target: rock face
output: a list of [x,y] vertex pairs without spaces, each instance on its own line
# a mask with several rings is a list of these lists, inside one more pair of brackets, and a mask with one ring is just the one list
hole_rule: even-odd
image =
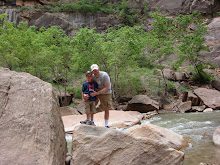
[[56,93],[50,84],[42,81],[36,77],[26,73],[17,73],[4,68],[0,68],[0,133],[0,161],[2,165],[13,164],[17,164],[28,165],[32,164],[39,165],[64,165],[66,153],[66,143],[65,139],[64,128],[59,111],[58,100]]
[[213,141],[215,145],[220,146],[220,127],[218,127],[215,131],[213,135]]
[[154,11],[155,10],[155,6],[157,6],[162,13],[168,15],[177,15],[181,13],[182,14],[188,14],[193,12],[197,10],[198,11],[202,13],[210,14],[219,9],[216,8],[219,8],[219,4],[218,0],[213,0],[209,1],[203,0],[148,0],[148,7],[150,11]]
[[123,165],[127,164],[132,165],[142,165],[140,164],[149,165],[183,165],[184,153],[180,151],[178,151],[156,141],[146,138],[136,138],[129,134],[119,131],[113,129],[109,129],[102,127],[96,127],[84,125],[80,125],[75,128],[73,135],[72,147],[73,151],[72,156],[71,165],[81,165],[79,164],[88,165]]
[[216,90],[203,88],[197,88],[199,89],[195,89],[194,92],[203,102],[206,106],[214,109],[219,109],[220,107],[220,92]]
[[155,140],[155,139],[168,146],[172,148],[179,149],[180,149],[184,146],[183,141],[184,141],[183,136],[180,135],[168,129],[154,125],[150,124],[144,124],[140,126],[137,126],[133,127],[127,131],[129,133],[135,136],[136,137],[145,137],[150,139]]
[[215,65],[219,68],[220,68],[220,17],[215,17],[208,25],[208,33],[205,37],[206,41],[206,43],[209,47],[210,48],[210,52],[203,52],[202,54],[206,56],[206,62],[209,62]]
[[159,108],[159,103],[151,99],[146,95],[137,95],[133,97],[131,101],[128,102],[128,105],[126,110],[133,110],[143,113],[155,110],[158,110]]

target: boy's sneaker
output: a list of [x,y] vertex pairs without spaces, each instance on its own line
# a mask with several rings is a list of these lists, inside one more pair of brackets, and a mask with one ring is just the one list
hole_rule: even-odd
[[90,125],[95,126],[95,123],[92,121],[88,121],[87,120],[86,125]]
[[92,121],[91,120],[91,125],[96,126],[94,122]]
[[87,124],[88,121],[89,123],[89,120],[84,120],[86,121],[80,121],[81,124]]
[[109,126],[105,126],[107,128],[111,128]]

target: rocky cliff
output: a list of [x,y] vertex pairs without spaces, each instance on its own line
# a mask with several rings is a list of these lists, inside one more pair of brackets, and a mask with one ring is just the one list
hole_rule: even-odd
[[[0,14],[6,13],[9,15],[7,20],[18,23],[21,21],[25,21],[28,22],[29,26],[35,25],[39,28],[43,26],[43,27],[47,28],[51,26],[60,26],[69,36],[73,36],[76,32],[79,27],[85,27],[92,28],[96,27],[97,32],[101,32],[111,27],[119,25],[124,22],[115,14],[108,14],[99,12],[95,13],[87,12],[82,13],[78,11],[68,12],[61,12],[53,13],[40,10],[17,10],[21,6],[33,6],[37,5],[40,6],[48,4],[51,2],[56,2],[59,0],[0,0]],[[206,52],[203,54],[207,57],[205,62],[209,62],[220,67],[220,60],[219,56],[220,52],[220,43],[219,39],[220,33],[220,18],[216,16],[220,9],[220,0],[146,0],[128,0],[129,8],[137,10],[139,14],[143,14],[147,7],[148,12],[154,12],[157,6],[161,13],[171,17],[180,14],[189,14],[195,11],[199,11],[201,13],[205,16],[207,21],[209,34],[205,36],[207,44],[210,48],[210,52]],[[153,20],[149,18],[145,19],[139,19],[144,25],[146,30],[150,29]],[[77,2],[77,0],[61,0],[61,2],[65,2],[70,3]],[[117,2],[122,0],[105,0],[104,3],[108,2],[113,3]]]

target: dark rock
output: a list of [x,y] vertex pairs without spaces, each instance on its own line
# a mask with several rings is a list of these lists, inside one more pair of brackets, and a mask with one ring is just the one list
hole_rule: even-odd
[[211,83],[212,87],[219,91],[220,91],[220,81],[214,80],[212,80]]
[[151,99],[146,95],[137,95],[133,97],[131,101],[128,102],[128,105],[126,110],[133,110],[138,111],[142,113],[148,112],[151,111],[158,110],[159,108],[159,103]]
[[133,97],[118,97],[116,101],[119,103],[122,103],[130,101],[132,98]]
[[199,98],[191,92],[188,92],[188,94],[187,101],[191,101],[192,102],[192,106],[198,106],[200,102],[199,103]]

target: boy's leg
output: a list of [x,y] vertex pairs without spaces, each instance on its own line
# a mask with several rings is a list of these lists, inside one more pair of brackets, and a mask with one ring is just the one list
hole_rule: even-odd
[[92,112],[90,115],[91,117],[90,121],[93,121],[94,115]]
[[85,108],[86,118],[88,118],[84,121],[80,121],[81,124],[85,124],[89,121],[90,121],[89,117],[90,119],[90,112],[89,114],[90,106],[88,101],[85,101]]

